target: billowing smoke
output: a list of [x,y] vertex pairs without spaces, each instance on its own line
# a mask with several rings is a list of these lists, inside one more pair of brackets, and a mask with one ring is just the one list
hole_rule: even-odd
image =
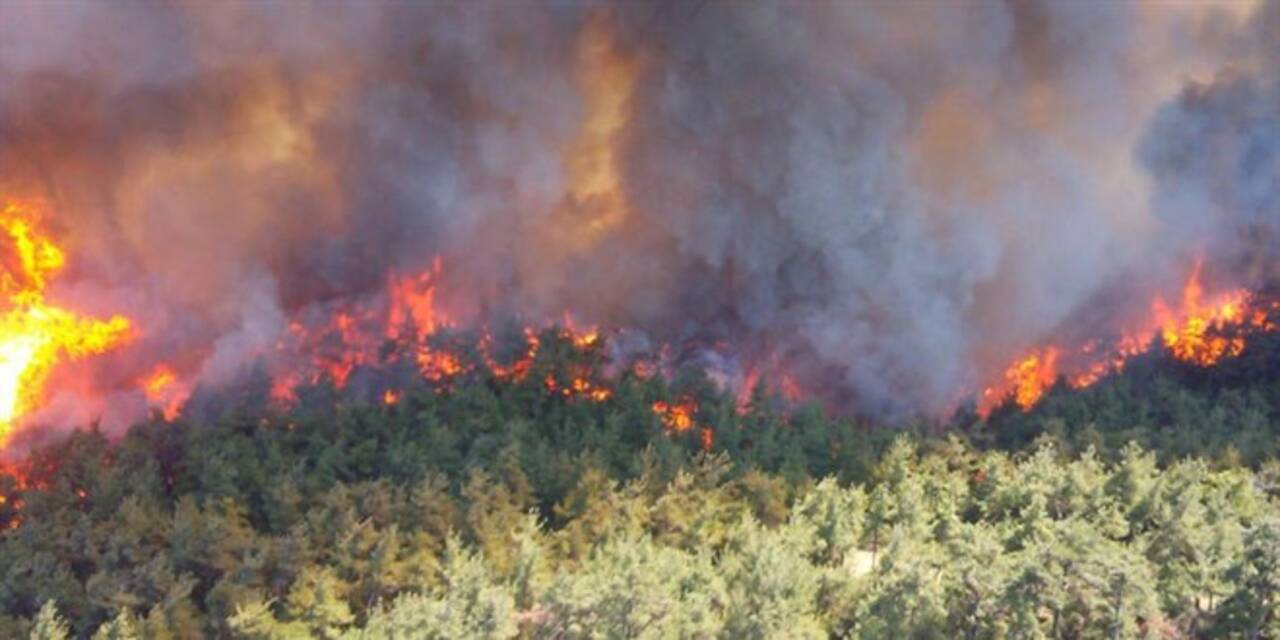
[[[142,327],[141,343],[99,374],[123,385],[158,356],[211,385],[229,382],[308,307],[376,295],[391,272],[414,272],[442,259],[441,303],[458,316],[504,313],[553,318],[567,310],[590,322],[641,330],[662,344],[726,345],[740,358],[773,363],[831,404],[853,412],[937,414],[955,406],[1020,352],[1084,317],[1103,328],[1127,314],[1124,291],[1166,288],[1181,278],[1192,255],[1211,250],[1228,272],[1267,252],[1280,225],[1280,2],[1158,6],[1134,3],[1056,2],[286,3],[20,2],[0,6],[0,195],[46,201],[77,259],[61,294],[89,310],[128,310]],[[1260,248],[1256,228],[1273,232]]]
[[1139,156],[1156,181],[1154,207],[1170,233],[1194,235],[1214,243],[1214,254],[1246,266],[1254,278],[1275,282],[1280,233],[1280,3],[1273,3],[1260,10],[1253,21],[1232,42],[1237,54],[1211,79],[1191,83],[1173,100],[1161,109],[1139,148]]

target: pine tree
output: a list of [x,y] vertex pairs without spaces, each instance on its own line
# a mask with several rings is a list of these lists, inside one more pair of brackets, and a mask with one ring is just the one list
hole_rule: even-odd
[[722,569],[731,598],[725,621],[725,633],[728,637],[762,639],[784,636],[795,638],[819,638],[824,636],[817,614],[817,588],[819,571],[806,561],[811,552],[812,530],[806,527],[784,527],[770,532],[748,517],[722,561]]
[[465,549],[460,541],[455,538],[448,543],[444,568],[444,585],[433,594],[410,594],[400,596],[387,608],[374,612],[363,629],[351,630],[342,637],[350,639],[389,640],[443,640],[455,638],[471,638],[494,640],[514,637],[517,633],[515,603],[509,589],[495,581],[490,570],[481,558]]
[[[513,569],[512,534],[524,519],[524,515],[532,505],[532,499],[519,479],[514,485],[492,479],[486,472],[474,470],[463,490],[463,496],[467,503],[465,519],[466,531],[470,539],[476,543],[499,575],[508,576]],[[519,478],[519,473],[511,473]]]
[[1226,635],[1251,639],[1280,637],[1280,519],[1273,516],[1254,525],[1246,536],[1244,550],[1227,574],[1235,586],[1234,592],[1223,602],[1218,614],[1215,630]]
[[59,614],[55,600],[48,600],[43,605],[35,618],[30,636],[30,640],[68,640],[71,636],[69,627]]
[[139,632],[137,622],[127,609],[122,609],[117,615],[100,626],[93,636],[93,640],[141,640],[142,636]]
[[813,560],[820,565],[836,566],[854,560],[862,534],[867,504],[866,494],[859,488],[843,489],[833,478],[826,478],[800,498],[791,510],[791,520],[794,524],[811,527],[816,538]]
[[866,638],[910,637],[915,638],[942,638],[948,629],[946,608],[948,585],[945,557],[941,548],[930,540],[914,535],[910,528],[900,526],[892,531],[881,562],[876,565],[872,586],[856,611],[855,637]]
[[724,624],[726,597],[724,586],[707,556],[658,545],[645,537],[627,536],[610,540],[595,551],[579,571],[559,574],[548,588],[540,606],[541,615],[531,621],[534,637],[601,638],[715,638]]
[[1008,632],[1008,613],[1002,601],[1012,578],[1013,559],[1005,550],[994,527],[982,522],[958,525],[956,533],[947,542],[943,551],[948,560],[946,570],[942,577],[948,615],[947,628],[963,634],[966,639],[1001,637]]

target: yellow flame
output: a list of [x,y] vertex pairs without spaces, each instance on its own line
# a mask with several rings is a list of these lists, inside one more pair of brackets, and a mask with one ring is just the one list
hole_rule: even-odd
[[45,384],[54,366],[64,359],[76,359],[106,351],[128,339],[131,324],[125,317],[117,315],[105,320],[81,317],[72,311],[45,303],[45,291],[48,281],[65,265],[65,253],[39,229],[39,219],[31,209],[7,203],[0,211],[0,227],[12,244],[0,270],[0,354],[0,445],[7,439],[16,419],[39,405]]
[[[1198,260],[1184,289],[1182,310],[1177,315],[1166,308],[1159,300],[1154,307],[1161,326],[1160,333],[1163,343],[1178,360],[1209,367],[1225,357],[1235,357],[1244,351],[1245,339],[1239,335],[1225,335],[1219,332],[1222,328],[1245,323],[1244,313],[1249,303],[1249,292],[1242,290],[1229,292],[1216,301],[1206,304],[1203,300],[1203,289],[1199,280],[1201,264]],[[1249,319],[1256,317],[1255,313],[1250,312]]]
[[1033,354],[1014,364],[1006,372],[1006,379],[1013,384],[1014,398],[1017,404],[1024,409],[1034,406],[1056,379],[1057,371],[1058,350],[1049,346],[1041,353]]

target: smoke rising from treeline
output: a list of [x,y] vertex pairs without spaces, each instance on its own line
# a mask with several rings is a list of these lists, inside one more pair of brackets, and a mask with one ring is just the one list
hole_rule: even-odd
[[[123,360],[162,357],[211,384],[232,379],[308,306],[377,295],[388,272],[422,270],[438,255],[445,265],[441,304],[460,317],[499,312],[553,318],[567,309],[588,322],[640,329],[663,343],[726,344],[743,359],[774,362],[830,403],[861,414],[934,413],[950,409],[1025,348],[1082,322],[1101,332],[1133,312],[1128,294],[1176,287],[1193,256],[1206,252],[1218,278],[1249,287],[1268,276],[1280,215],[1280,3],[965,2],[377,3],[42,3],[21,1],[0,6],[0,194],[47,201],[76,259],[63,295],[90,309],[126,309],[144,329],[141,346]],[[129,365],[101,375],[128,377]]]

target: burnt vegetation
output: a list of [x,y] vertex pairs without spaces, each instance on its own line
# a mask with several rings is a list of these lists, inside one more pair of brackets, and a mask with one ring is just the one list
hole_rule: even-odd
[[[266,380],[171,422],[158,413],[114,443],[93,429],[41,450],[0,478],[0,635],[43,637],[649,637],[658,633],[690,637],[1009,637],[1273,637],[1280,628],[1280,483],[1276,431],[1280,418],[1280,336],[1259,336],[1242,355],[1205,370],[1185,365],[1157,350],[1133,361],[1123,373],[1081,390],[1059,383],[1029,412],[1008,401],[984,419],[960,411],[949,425],[887,426],[831,417],[815,405],[792,407],[761,385],[745,404],[693,369],[670,377],[617,373],[603,399],[563,391],[576,378],[602,379],[604,341],[575,342],[572,334],[551,329],[537,336],[541,347],[518,378],[462,363],[448,380],[420,378],[388,398],[358,376],[386,384],[392,372],[359,372],[343,393],[324,381],[300,390],[291,409],[270,404]],[[691,406],[695,428],[674,429],[655,406]]]

